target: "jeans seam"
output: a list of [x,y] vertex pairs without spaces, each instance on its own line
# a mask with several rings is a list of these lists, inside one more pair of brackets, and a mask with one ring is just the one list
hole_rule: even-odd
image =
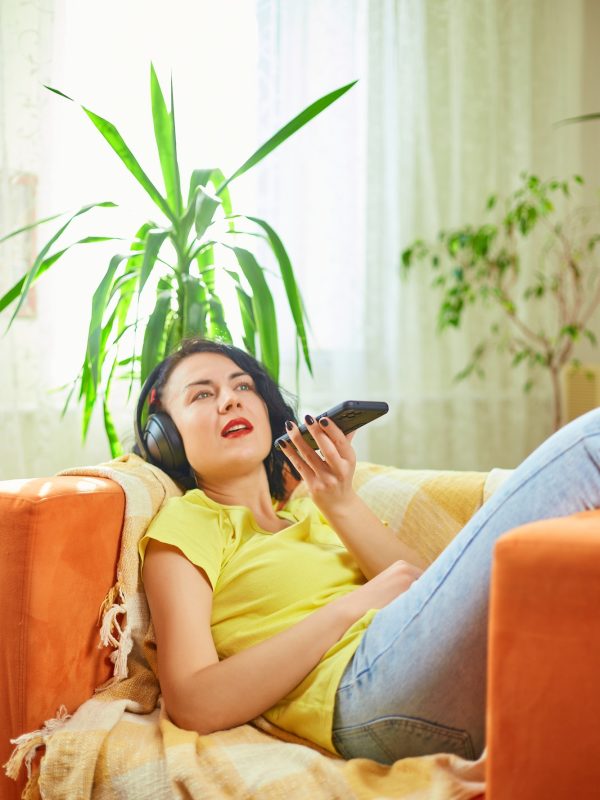
[[[455,567],[460,557],[464,554],[484,525],[488,523],[496,514],[501,506],[495,509],[491,513],[474,532],[459,552],[438,584],[419,607],[390,641],[385,649],[380,652],[368,666],[354,676],[352,682],[338,687],[338,692],[352,687],[361,677],[369,672],[376,664],[379,659],[392,648],[398,638],[406,629],[422,612],[433,597],[443,585],[450,574]],[[595,437],[600,437],[600,432],[583,435],[565,449],[560,451],[550,460],[529,476],[504,499],[504,503],[511,498],[544,470],[565,454],[582,443],[590,456],[585,440]]]
[[[450,729],[446,726],[433,722],[424,721],[415,723],[413,718],[407,718],[411,725],[404,728],[405,732],[410,735],[410,728],[415,728],[426,733],[433,727],[438,735],[462,747],[466,757],[473,754],[474,749],[472,743],[470,735],[467,730]],[[397,755],[387,747],[383,737],[378,736],[378,732],[369,728],[367,732],[380,748],[391,758],[395,759]]]
[[411,717],[404,715],[391,715],[384,717],[380,717],[355,725],[341,727],[332,730],[332,739],[339,752],[344,745],[344,733],[366,734],[389,758],[396,759],[397,754],[388,749],[385,741],[374,728],[375,723],[397,722],[408,723],[402,726],[406,733],[410,733],[411,728],[427,732],[433,728],[438,735],[463,747],[466,758],[474,758],[474,749],[471,737],[467,730],[455,728],[423,718]]

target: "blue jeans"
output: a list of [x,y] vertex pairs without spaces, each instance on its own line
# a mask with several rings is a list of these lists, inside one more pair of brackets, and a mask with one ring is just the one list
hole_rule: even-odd
[[566,425],[535,450],[516,470],[409,589],[375,615],[343,675],[337,691],[333,724],[333,744],[344,758],[363,757],[389,764],[400,758],[443,752],[454,753],[468,759],[478,758],[485,744],[486,657],[489,585],[493,546],[499,535],[530,521],[563,516],[600,506],[600,407]]

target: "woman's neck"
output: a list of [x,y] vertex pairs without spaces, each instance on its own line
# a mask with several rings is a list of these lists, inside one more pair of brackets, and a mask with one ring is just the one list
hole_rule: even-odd
[[259,526],[265,530],[275,532],[288,526],[290,522],[280,519],[274,510],[267,477],[263,468],[262,475],[233,478],[224,483],[208,483],[204,481],[199,481],[199,486],[209,498],[220,504],[242,506],[249,508],[253,514]]

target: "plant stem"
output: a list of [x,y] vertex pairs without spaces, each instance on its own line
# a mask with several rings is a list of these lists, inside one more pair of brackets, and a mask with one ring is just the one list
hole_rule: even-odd
[[559,368],[553,364],[549,366],[552,384],[553,396],[554,425],[553,430],[556,431],[561,427],[562,417],[562,403],[561,390],[559,376]]
[[190,263],[185,251],[185,246],[182,247],[178,241],[174,241],[177,258],[177,265],[175,272],[177,283],[177,306],[180,312],[180,339],[183,339],[187,334],[187,320],[188,312],[186,298],[185,276],[189,274]]

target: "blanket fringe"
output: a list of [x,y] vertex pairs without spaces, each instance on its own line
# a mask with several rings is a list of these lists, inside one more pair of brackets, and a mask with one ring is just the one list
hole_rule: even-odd
[[32,773],[32,762],[39,747],[44,746],[48,737],[57,730],[63,727],[71,716],[64,705],[61,705],[57,712],[57,717],[45,721],[43,728],[23,734],[15,739],[11,739],[10,743],[16,745],[8,761],[4,765],[6,775],[16,781],[24,760],[29,781],[31,781]]
[[100,626],[105,613],[115,602],[116,596],[122,591],[120,581],[117,581],[108,591],[99,609],[98,618],[98,626]]
[[[96,688],[96,692],[103,690],[115,682],[127,678],[128,674],[127,659],[133,647],[133,643],[130,626],[126,623],[122,628],[117,617],[127,613],[125,592],[118,581],[109,591],[102,604],[100,611],[102,621],[98,649],[109,646],[113,648],[110,658],[114,665],[113,677],[103,685]],[[117,595],[121,603],[115,602]]]
[[[6,775],[13,780],[17,779],[24,760],[25,760],[29,776],[31,769],[31,762],[38,748],[44,744],[44,739],[40,732],[36,732],[38,735],[17,745],[14,749],[8,761],[3,765]],[[19,740],[10,740],[14,743]]]
[[[100,634],[100,641],[98,645],[98,650],[110,645],[113,647],[118,647],[119,641],[123,634],[123,631],[117,619],[118,616],[126,613],[126,608],[124,604],[119,604],[115,603],[106,610],[103,617]],[[116,629],[117,635],[113,635],[113,629]]]
[[36,772],[29,778],[21,795],[21,800],[43,800],[39,788],[39,772]]

